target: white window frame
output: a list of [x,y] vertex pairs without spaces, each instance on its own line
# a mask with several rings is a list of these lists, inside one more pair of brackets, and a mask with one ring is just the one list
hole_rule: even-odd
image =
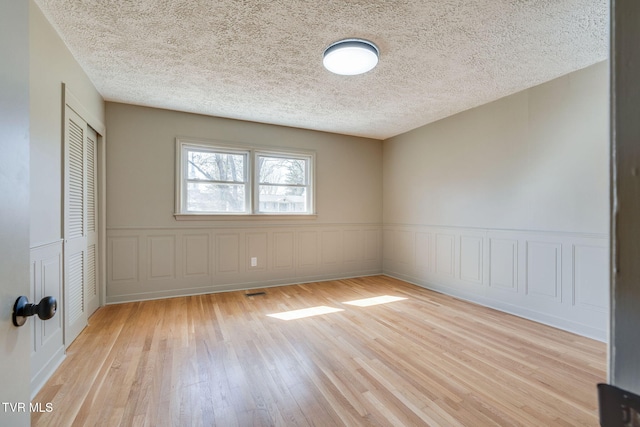
[[[305,153],[287,151],[273,150],[266,151],[264,150],[254,150],[253,155],[254,160],[253,165],[253,179],[253,204],[254,214],[261,215],[309,215],[315,213],[314,204],[314,184],[313,180],[314,174],[315,159],[313,153]],[[260,182],[258,169],[259,165],[258,159],[260,156],[269,157],[274,157],[288,159],[304,160],[306,162],[305,175],[305,180],[306,184],[302,186],[297,186],[306,189],[306,200],[307,212],[261,212],[259,205],[260,201],[259,196]],[[297,187],[293,185],[286,185],[289,187]],[[264,185],[275,185],[266,183]]]
[[[180,152],[180,189],[178,198],[179,204],[179,212],[183,214],[229,215],[243,215],[251,212],[251,177],[249,173],[250,167],[250,150],[240,150],[218,145],[206,145],[183,142],[179,144]],[[197,211],[189,211],[187,208],[187,190],[189,182],[196,182],[198,181],[225,184],[244,185],[245,198],[244,202],[245,210],[240,212],[212,211],[203,212]],[[190,151],[195,151],[235,155],[240,155],[244,157],[243,171],[243,182],[234,181],[198,180],[190,180],[187,175],[188,171],[188,158],[187,153]]]
[[[260,217],[266,219],[291,218],[302,219],[312,219],[317,217],[315,199],[316,190],[315,173],[315,152],[311,151],[294,149],[285,149],[209,140],[198,140],[189,138],[177,137],[176,141],[175,162],[175,207],[174,216],[176,220],[215,220],[228,219],[239,220]],[[186,207],[187,191],[187,162],[188,158],[186,154],[189,149],[245,155],[245,182],[246,211],[237,213],[225,212],[203,212],[187,211]],[[307,161],[306,179],[307,183],[307,212],[260,212],[259,207],[258,156],[263,156],[302,159]]]

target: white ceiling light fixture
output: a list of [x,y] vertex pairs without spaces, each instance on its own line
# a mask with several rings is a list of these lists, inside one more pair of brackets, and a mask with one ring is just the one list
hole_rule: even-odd
[[379,51],[376,45],[366,40],[360,39],[343,39],[332,44],[324,51],[323,64],[326,69],[336,74],[343,75],[354,75],[366,73],[371,70],[377,65],[379,58]]

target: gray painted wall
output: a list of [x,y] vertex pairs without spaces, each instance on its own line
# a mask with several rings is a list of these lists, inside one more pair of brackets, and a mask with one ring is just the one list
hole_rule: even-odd
[[382,143],[376,140],[198,115],[108,102],[106,112],[106,123],[109,140],[107,146],[107,227],[140,226],[175,226],[174,209],[175,139],[179,136],[206,140],[250,144],[279,148],[286,147],[316,151],[317,205],[317,223],[381,223]]
[[595,233],[608,234],[608,77],[607,63],[600,63],[588,68],[387,140],[384,144],[384,224],[421,224],[523,230]]

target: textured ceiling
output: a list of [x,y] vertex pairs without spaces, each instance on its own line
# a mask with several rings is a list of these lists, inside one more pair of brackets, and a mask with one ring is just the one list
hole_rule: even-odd
[[[608,0],[330,0],[314,1],[294,0],[35,0],[106,100],[275,124],[384,139],[580,69],[608,58]],[[361,76],[337,76],[322,68],[322,51],[337,39],[354,37],[371,40],[380,48],[380,62],[375,69]]]

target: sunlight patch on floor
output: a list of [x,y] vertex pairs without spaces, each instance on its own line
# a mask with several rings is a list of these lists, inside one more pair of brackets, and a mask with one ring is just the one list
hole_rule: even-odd
[[345,311],[342,309],[325,306],[317,306],[303,309],[295,310],[272,314],[268,314],[268,316],[276,318],[283,320],[290,320],[297,319],[319,315],[327,314],[341,311]]
[[361,307],[365,307],[393,302],[402,300],[406,300],[408,298],[386,295],[382,295],[384,296],[380,296],[363,299],[346,302],[344,304],[352,305]]

